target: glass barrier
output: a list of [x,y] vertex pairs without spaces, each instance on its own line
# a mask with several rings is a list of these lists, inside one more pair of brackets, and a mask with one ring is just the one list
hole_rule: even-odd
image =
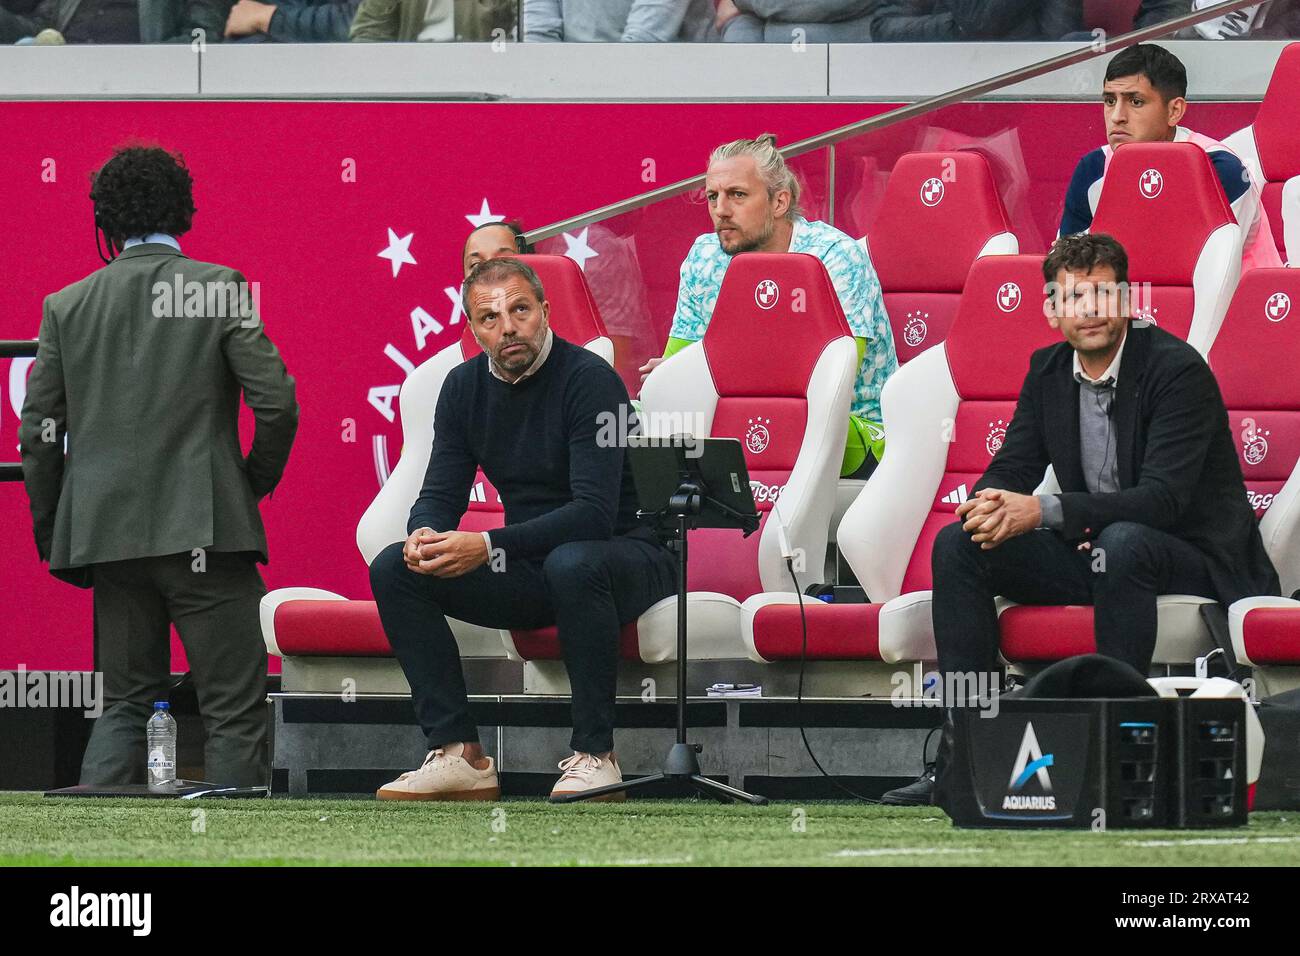
[[[995,187],[1022,253],[1043,254],[1060,229],[1066,193],[1077,164],[1085,154],[1106,144],[1106,130],[1099,90],[1097,103],[1036,103],[968,102],[958,103],[791,158],[788,163],[801,183],[803,216],[830,224],[856,240],[870,235],[881,209],[890,172],[903,154],[918,152],[975,152],[987,159]],[[576,255],[581,264],[615,344],[616,367],[633,395],[639,390],[641,367],[647,359],[663,354],[673,320],[679,289],[680,268],[696,239],[714,230],[703,189],[695,189],[539,242],[537,252]],[[1219,141],[1252,122],[1258,105],[1252,103],[1191,103],[1181,126]]]
[[[1112,35],[1157,25],[1213,5],[1217,0],[1055,0],[1032,0],[974,3],[951,0],[887,0],[867,5],[849,0],[770,2],[759,4],[751,0],[721,0],[713,25],[724,42],[835,43],[860,42],[1034,41],[1089,40],[1097,30]],[[1278,0],[1243,11],[1231,13],[1177,34],[1179,39],[1287,38],[1300,31],[1300,11],[1292,0]],[[753,12],[756,7],[764,11],[765,17]]]
[[[642,4],[629,0],[281,0],[273,4],[258,0],[173,0],[142,6],[110,0],[82,0],[60,28],[62,6],[51,0],[0,0],[0,44],[47,44],[192,42],[197,29],[205,42],[650,42],[829,43],[987,41],[1084,41],[1157,25],[1213,5],[1217,0],[993,0],[980,4],[950,0],[794,0],[758,3],[753,0],[683,0],[683,4]],[[1272,0],[1177,32],[1177,39],[1282,39],[1300,36],[1300,0]]]

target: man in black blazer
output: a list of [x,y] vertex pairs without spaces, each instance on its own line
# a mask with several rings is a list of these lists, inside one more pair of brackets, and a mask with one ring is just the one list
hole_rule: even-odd
[[[999,595],[1024,605],[1093,604],[1097,651],[1148,671],[1156,642],[1158,594],[1198,594],[1227,604],[1244,596],[1278,594],[1280,586],[1249,505],[1227,413],[1213,373],[1195,348],[1153,325],[1130,321],[1126,253],[1112,236],[1083,234],[1059,238],[1044,262],[1049,322],[1067,341],[1034,352],[1005,441],[967,501],[956,509],[959,521],[942,529],[932,548],[933,622],[940,671],[945,675],[986,673],[997,669],[999,635],[994,598]],[[888,803],[928,803],[934,778],[928,776],[886,796]],[[1048,465],[1053,466],[1062,493],[1034,496]]]
[[[104,674],[104,711],[95,724],[82,765],[81,783],[99,785],[145,781],[145,727],[154,701],[165,699],[170,681],[169,632],[174,623],[185,648],[206,729],[205,779],[219,784],[265,784],[266,656],[259,625],[259,602],[266,589],[255,564],[267,561],[267,544],[257,502],[272,491],[283,474],[299,421],[294,383],[255,312],[256,286],[228,267],[191,260],[181,253],[177,237],[189,230],[194,210],[191,175],[180,160],[157,148],[132,147],[120,150],[95,174],[91,195],[97,224],[119,255],[87,277],[46,298],[36,359],[30,374],[19,433],[25,484],[30,501],[37,552],[56,577],[93,589],[98,638],[96,668]],[[249,454],[242,454],[238,426],[240,394],[257,419]]]

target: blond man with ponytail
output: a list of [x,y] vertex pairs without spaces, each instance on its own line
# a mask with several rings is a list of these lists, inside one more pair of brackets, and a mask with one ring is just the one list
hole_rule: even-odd
[[859,347],[859,370],[855,383],[842,476],[866,477],[883,456],[884,440],[879,401],[884,382],[898,368],[894,344],[878,278],[865,250],[852,238],[829,224],[804,218],[799,205],[801,185],[776,147],[773,134],[764,134],[755,139],[738,139],[715,148],[709,159],[705,189],[714,230],[697,238],[681,267],[679,293],[670,335],[663,357],[652,359],[641,369],[644,378],[660,362],[704,335],[720,291],[722,280],[732,257],[743,252],[802,253],[816,255],[825,265]]

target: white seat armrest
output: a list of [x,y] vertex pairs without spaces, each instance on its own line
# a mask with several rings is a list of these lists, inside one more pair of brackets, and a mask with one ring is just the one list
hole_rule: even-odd
[[[800,596],[792,592],[761,592],[750,597],[741,603],[742,639],[749,659],[761,663],[769,663],[757,650],[754,635],[754,620],[758,612],[763,608],[776,605],[785,606],[799,606]],[[810,597],[804,597],[805,602],[818,600]]]
[[1240,664],[1254,665],[1247,653],[1244,641],[1244,625],[1246,617],[1250,611],[1263,608],[1289,608],[1300,612],[1300,601],[1276,596],[1256,596],[1235,601],[1228,609],[1228,623],[1234,654]]
[[932,594],[930,589],[903,594],[884,603],[879,614],[879,647],[881,658],[890,663],[917,661],[934,661],[937,657],[931,612]]
[[262,633],[268,653],[278,657],[282,656],[276,640],[274,622],[276,611],[280,605],[288,601],[300,600],[343,601],[348,600],[341,595],[323,589],[308,587],[290,587],[272,590],[263,596],[259,605],[259,615]]

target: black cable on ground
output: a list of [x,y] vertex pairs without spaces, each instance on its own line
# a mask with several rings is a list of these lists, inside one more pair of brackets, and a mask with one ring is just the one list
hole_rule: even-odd
[[854,799],[868,804],[881,804],[880,800],[868,797],[851,789],[830,775],[824,768],[810,746],[803,723],[802,714],[802,697],[806,663],[808,632],[802,592],[794,570],[792,557],[786,557],[786,564],[798,598],[801,618],[802,638],[800,664],[796,702],[796,721],[805,750],[816,768],[822,776],[837,788]]

